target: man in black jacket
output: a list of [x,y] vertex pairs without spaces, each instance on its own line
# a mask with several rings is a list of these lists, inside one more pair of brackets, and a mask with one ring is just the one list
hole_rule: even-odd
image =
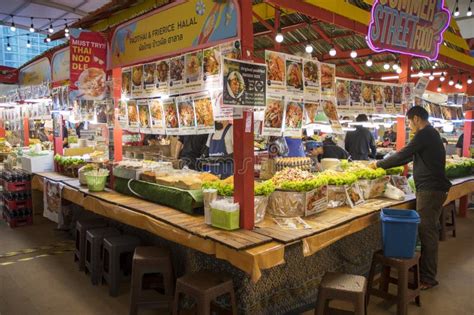
[[413,160],[413,173],[416,189],[416,208],[420,215],[419,236],[421,243],[420,276],[421,280],[421,288],[425,290],[437,285],[436,277],[437,269],[439,232],[438,227],[439,218],[451,184],[447,178],[445,172],[446,152],[439,133],[431,126],[428,120],[428,113],[422,106],[414,106],[406,113],[411,129],[415,134],[414,138],[403,149],[383,160],[371,164],[372,168],[380,167],[386,169],[403,165]]
[[[369,160],[369,149],[371,154],[374,159],[376,155],[376,150],[375,141],[374,137],[369,130],[361,125],[357,125],[355,131],[351,131],[346,134],[345,143],[345,149],[350,155],[352,160]],[[356,122],[361,123],[369,121],[365,114],[359,114],[356,118]]]

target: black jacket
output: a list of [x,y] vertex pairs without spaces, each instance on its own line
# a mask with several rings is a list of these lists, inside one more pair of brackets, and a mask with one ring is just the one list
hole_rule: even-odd
[[348,132],[345,139],[345,149],[350,155],[353,160],[369,160],[369,151],[370,149],[371,156],[375,159],[376,151],[375,140],[373,136],[370,131],[366,128],[361,126],[356,126],[356,130]]
[[416,189],[418,191],[440,191],[447,192],[451,186],[451,183],[446,176],[445,172],[446,154],[440,135],[430,124],[416,133],[414,137],[403,149],[396,153],[381,161],[377,162],[377,166],[386,169],[403,165],[413,160],[413,173]]
[[348,159],[349,155],[344,149],[336,145],[323,145],[323,154],[318,156],[318,160],[321,161],[321,159],[328,158],[344,159]]

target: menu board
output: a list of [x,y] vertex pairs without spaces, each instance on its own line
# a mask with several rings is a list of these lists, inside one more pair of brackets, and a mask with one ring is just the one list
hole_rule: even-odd
[[149,105],[147,100],[138,100],[137,103],[138,112],[140,132],[143,133],[151,133],[151,121]]
[[303,65],[304,87],[304,95],[305,99],[312,100],[319,100],[321,91],[320,80],[320,69],[319,62],[313,60],[307,59],[303,59]]
[[132,97],[136,98],[138,97],[142,97],[142,96],[144,92],[143,83],[143,65],[137,65],[139,66],[134,66],[131,71],[132,71],[131,75],[132,81],[131,93]]
[[184,135],[191,134],[196,134],[196,124],[195,119],[194,106],[192,98],[188,96],[185,97],[181,97],[177,99],[177,106],[179,122],[179,133]]
[[214,46],[216,47],[211,47],[203,50],[203,78],[206,88],[210,89],[219,87],[220,79],[221,59],[220,50],[218,46]]
[[154,134],[163,134],[165,133],[165,129],[164,118],[162,101],[158,99],[150,99],[152,100],[148,100],[149,108],[150,108],[151,128],[151,132]]
[[332,64],[320,63],[320,68],[321,76],[320,74],[321,82],[321,95],[326,97],[330,97],[335,96],[336,71],[335,65]]
[[132,73],[130,68],[124,68],[121,75],[122,85],[121,91],[122,97],[126,98],[130,98],[131,96],[131,86],[132,82],[131,77]]
[[276,94],[267,94],[266,107],[264,113],[264,118],[262,130],[262,135],[269,136],[281,136],[283,128],[284,117],[285,109],[285,104],[284,97],[280,95]]
[[303,63],[302,58],[297,56],[291,55],[286,55],[286,85],[287,91],[290,95],[293,94],[303,94],[304,89],[303,88]]
[[350,105],[351,109],[355,110],[359,110],[362,109],[362,82],[360,81],[350,81],[350,92],[349,90],[350,98]]
[[387,85],[383,87],[384,99],[384,104],[385,112],[390,114],[394,114],[396,113],[395,111],[393,93],[393,88],[391,85]]
[[117,106],[117,112],[118,110],[117,119],[119,124],[122,129],[124,129],[128,128],[128,117],[127,106],[127,102],[123,100],[119,100]]
[[303,113],[304,105],[303,98],[293,97],[289,97],[285,99],[286,101],[285,107],[284,130],[284,135],[289,136],[301,136],[302,130],[303,117]]
[[384,87],[381,85],[373,85],[373,99],[375,107],[375,113],[384,113],[385,110],[384,105]]
[[169,89],[170,69],[170,64],[168,59],[164,59],[166,60],[158,61],[156,64],[156,81],[155,79],[156,94],[161,96],[166,95],[169,93]]
[[166,134],[169,135],[175,135],[179,134],[179,125],[177,108],[175,103],[175,99],[174,98],[170,98],[163,101],[163,106],[165,121]]
[[203,53],[201,50],[195,52],[189,53],[185,55],[185,85],[181,93],[190,93],[195,92],[202,91],[203,87]]
[[194,106],[196,121],[196,134],[207,134],[215,132],[214,121],[214,117],[212,100],[210,96],[207,92],[203,92],[193,96]]
[[110,129],[111,128],[115,127],[115,110],[114,103],[112,99],[107,99],[106,102],[106,107],[107,125]]
[[328,97],[321,100],[321,104],[324,112],[327,117],[330,124],[334,132],[338,133],[342,132],[342,127],[339,121],[339,117],[336,105],[336,100],[333,96],[333,98]]
[[267,88],[269,92],[277,93],[280,92],[285,92],[286,88],[286,54],[270,51],[265,51],[265,60],[267,67],[268,71],[267,76]]
[[107,102],[105,101],[95,101],[94,104],[95,109],[96,113],[96,117],[97,123],[101,123],[106,124],[107,122]]
[[338,79],[336,82],[336,90],[337,104],[338,110],[346,110],[350,109],[350,100],[349,93],[350,85],[350,81],[346,80]]
[[138,113],[137,104],[136,100],[129,100],[127,103],[127,107],[128,125],[128,129],[132,132],[138,132],[139,130],[139,120]]
[[157,71],[157,67],[156,63],[149,63],[143,65],[143,77],[144,75],[143,84],[143,89],[142,96],[147,97],[153,97],[158,96],[158,91],[156,87]]
[[177,94],[181,92],[185,85],[184,72],[185,58],[183,54],[182,56],[178,56],[170,59],[170,77],[169,86],[170,94]]
[[304,108],[305,124],[312,124],[317,122],[318,120],[318,112],[320,108],[320,101],[315,102],[311,101],[306,101],[305,99]]

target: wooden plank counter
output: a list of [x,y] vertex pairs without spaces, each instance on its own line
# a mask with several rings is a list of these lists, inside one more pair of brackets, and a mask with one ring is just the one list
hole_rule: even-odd
[[[53,173],[38,173],[33,178],[33,189],[42,190],[44,180],[60,181],[64,184],[63,195],[65,199],[80,205],[90,211],[128,225],[145,230],[160,237],[226,261],[250,275],[251,279],[256,282],[260,279],[262,270],[271,268],[285,263],[284,255],[286,247],[301,241],[304,257],[311,256],[320,250],[345,237],[362,230],[378,222],[380,209],[387,207],[415,209],[415,195],[407,196],[403,202],[384,199],[374,199],[354,208],[343,207],[329,210],[304,219],[312,229],[291,231],[280,228],[269,216],[259,224],[254,231],[239,230],[235,231],[224,231],[205,224],[203,215],[190,215],[171,208],[153,203],[134,197],[124,195],[108,189],[102,192],[89,192],[87,188],[80,185],[78,180]],[[474,176],[453,180],[453,187],[448,196],[448,202],[474,191]]]

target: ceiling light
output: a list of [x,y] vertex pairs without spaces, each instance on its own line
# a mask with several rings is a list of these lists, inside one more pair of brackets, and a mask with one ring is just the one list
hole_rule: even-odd
[[391,66],[387,63],[385,63],[383,67],[384,67],[385,70],[388,70],[390,67]]
[[51,39],[49,34],[48,33],[46,40],[48,43],[51,42]]
[[31,24],[29,30],[32,34],[33,32],[34,34],[35,30],[33,22],[33,17],[31,17]]
[[26,46],[27,48],[31,48],[31,42],[28,38]]
[[414,67],[412,66],[410,66],[410,70],[413,71],[414,71]]
[[433,81],[435,78],[432,70],[429,76],[429,80]]
[[452,76],[451,75],[449,82],[448,81],[449,86],[453,86],[454,85],[454,81]]
[[371,67],[373,64],[373,62],[371,58],[369,57],[366,62],[366,66]]
[[336,56],[337,52],[335,48],[333,46],[329,51],[329,55],[333,57]]
[[51,19],[49,19],[50,21],[50,25],[48,29],[48,31],[50,34],[54,33],[54,30],[52,24]]
[[278,29],[278,31],[276,35],[275,36],[275,41],[278,43],[282,43],[284,39],[284,37],[282,33],[281,34],[281,29]]
[[71,35],[68,33],[69,32],[65,33],[65,37],[67,37],[67,38]]
[[396,73],[399,74],[403,73],[402,72],[402,68],[400,67],[399,67],[396,69]]
[[6,47],[7,51],[11,51],[11,46],[9,41],[9,37],[7,37],[7,46]]
[[397,70],[399,67],[400,66],[396,63],[395,62],[392,66],[393,71],[394,70]]
[[432,69],[436,69],[436,66],[434,65],[433,64]]
[[440,66],[439,65],[437,61],[436,61],[434,65],[436,67]]
[[68,26],[66,18],[65,20],[64,18],[65,22],[65,27],[64,31],[65,33],[69,33],[69,29]]
[[353,50],[352,50],[350,54],[350,57],[354,59],[355,58],[357,57],[357,51]]
[[454,13],[453,12],[454,17],[458,17],[460,15],[459,8],[457,2],[456,3],[456,7]]
[[12,22],[11,23],[10,30],[13,32],[17,31],[16,30],[15,24],[13,20],[13,15],[11,15]]
[[437,90],[437,92],[441,92],[442,88],[441,89],[441,85],[442,84],[438,85]]
[[467,84],[470,85],[471,85],[473,81],[471,76],[469,75],[468,79],[467,80]]
[[311,54],[313,52],[313,48],[312,46],[308,44],[309,45],[306,45],[305,49],[306,53]]
[[439,80],[442,82],[446,81],[445,80],[445,74],[444,71],[441,75]]
[[472,17],[472,11],[470,6],[469,5],[467,13],[465,14],[470,17],[471,15]]

